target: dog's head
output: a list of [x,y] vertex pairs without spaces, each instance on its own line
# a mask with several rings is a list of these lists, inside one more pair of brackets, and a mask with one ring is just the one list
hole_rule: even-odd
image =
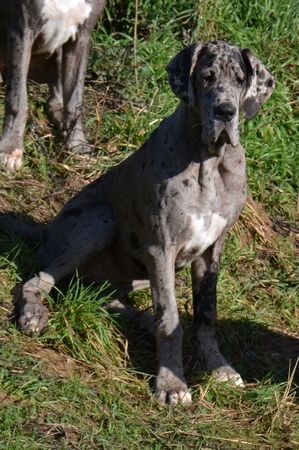
[[190,46],[182,51],[168,64],[167,69],[169,76],[169,83],[174,93],[188,106],[198,113],[200,123],[202,127],[202,141],[209,145],[215,145],[219,138],[236,147],[239,142],[239,131],[238,124],[239,114],[242,110],[246,118],[251,119],[256,115],[262,105],[272,93],[275,83],[273,77],[261,62],[246,49],[240,49],[223,41],[214,41],[207,44],[197,43]]

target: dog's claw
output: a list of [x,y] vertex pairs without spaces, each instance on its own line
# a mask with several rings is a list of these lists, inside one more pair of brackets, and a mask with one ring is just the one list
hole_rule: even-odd
[[157,398],[160,404],[167,404],[172,407],[176,406],[179,402],[183,404],[183,405],[187,405],[192,403],[192,399],[191,394],[188,390],[183,390],[176,392],[169,392],[164,390],[157,393]]
[[227,365],[218,368],[213,371],[213,374],[217,381],[222,382],[229,382],[237,387],[244,388],[245,388],[245,385],[241,377],[231,366]]

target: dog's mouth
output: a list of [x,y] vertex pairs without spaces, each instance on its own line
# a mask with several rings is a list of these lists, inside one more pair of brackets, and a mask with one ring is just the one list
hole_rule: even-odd
[[216,147],[220,147],[224,145],[225,144],[230,144],[232,145],[229,135],[226,129],[224,128],[218,135],[216,138],[216,140],[214,143]]
[[228,122],[221,121],[213,119],[208,122],[208,120],[202,127],[202,138],[203,142],[210,146],[219,148],[225,144],[230,145],[233,147],[237,147],[239,143],[239,139],[238,118],[236,117]]
[[213,143],[217,146],[227,144],[232,146],[235,147],[239,144],[239,131],[234,120],[233,121],[227,122],[222,122],[216,121],[214,131],[214,136]]

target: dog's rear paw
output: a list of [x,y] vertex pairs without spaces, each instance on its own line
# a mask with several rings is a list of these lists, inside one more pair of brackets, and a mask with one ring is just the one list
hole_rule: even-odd
[[216,379],[217,381],[222,382],[229,382],[237,387],[244,388],[245,388],[245,385],[241,377],[231,366],[227,365],[225,365],[213,370],[212,374]]
[[192,401],[191,394],[188,389],[187,385],[183,377],[181,378],[177,377],[170,369],[162,368],[159,373],[157,377],[156,384],[156,395],[159,402],[163,404],[167,404],[171,406],[176,406],[180,402],[185,405],[190,404]]
[[21,168],[22,164],[22,162],[23,150],[17,148],[13,150],[8,152],[4,152],[0,150],[0,167],[1,167],[11,173],[17,171]]
[[16,306],[15,313],[15,318],[17,323],[22,331],[27,334],[39,334],[45,327],[48,321],[49,316],[49,312],[47,308],[42,304],[41,299],[36,299],[36,301],[28,303],[29,302],[25,302],[20,306]]

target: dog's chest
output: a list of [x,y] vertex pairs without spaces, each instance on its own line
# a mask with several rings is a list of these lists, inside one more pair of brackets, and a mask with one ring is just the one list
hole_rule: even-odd
[[200,215],[193,213],[188,215],[188,224],[184,234],[183,244],[179,252],[177,259],[177,267],[179,268],[191,262],[194,258],[203,254],[207,248],[213,244],[221,235],[226,227],[228,222],[222,215],[214,212],[210,212],[204,215]]
[[43,21],[43,25],[41,31],[43,45],[37,50],[37,53],[52,53],[59,48],[70,39],[75,39],[78,28],[90,15],[92,8],[85,0],[44,0],[41,14]]

